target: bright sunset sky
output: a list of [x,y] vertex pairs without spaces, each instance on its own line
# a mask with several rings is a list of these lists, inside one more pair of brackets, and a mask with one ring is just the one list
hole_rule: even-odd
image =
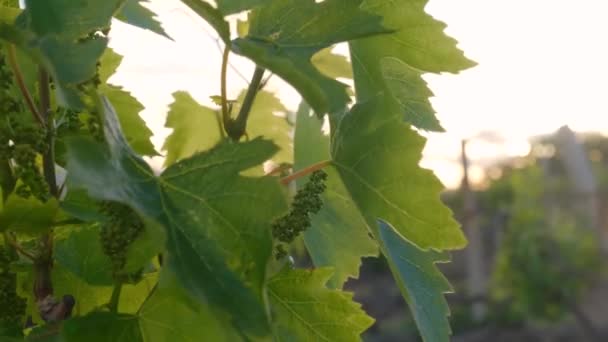
[[[436,95],[432,100],[439,117],[448,133],[427,135],[429,139],[422,166],[434,169],[446,186],[457,186],[461,176],[458,160],[461,138],[472,138],[470,153],[475,165],[482,165],[497,157],[528,153],[527,138],[533,135],[551,132],[566,124],[576,130],[590,130],[608,133],[608,19],[608,0],[430,0],[427,11],[448,24],[447,32],[458,39],[467,56],[479,63],[477,67],[457,75],[430,75],[426,78]],[[142,114],[156,135],[154,141],[159,150],[169,130],[164,128],[166,108],[172,101],[171,94],[177,90],[188,90],[202,103],[208,103],[208,97],[219,93],[219,72],[221,55],[212,29],[177,0],[151,0],[150,6],[159,16],[172,41],[117,22],[113,29],[111,46],[126,57],[112,81],[132,91],[147,108]],[[300,97],[277,79],[269,88],[278,92],[288,108],[295,110]],[[235,56],[231,58],[235,67],[249,79],[253,69],[251,64]],[[230,93],[235,96],[246,84],[231,69]],[[502,142],[488,143],[478,137],[480,132],[490,132],[501,137]],[[478,168],[472,171],[480,176]]]

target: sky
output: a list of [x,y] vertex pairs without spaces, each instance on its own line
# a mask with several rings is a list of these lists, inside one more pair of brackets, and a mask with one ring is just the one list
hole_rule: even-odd
[[[424,134],[428,139],[421,166],[433,169],[447,187],[456,187],[463,174],[459,164],[460,140],[469,139],[469,155],[472,160],[472,179],[483,178],[483,167],[498,158],[528,154],[528,137],[553,132],[563,125],[568,125],[575,130],[608,133],[608,19],[608,0],[430,0],[426,11],[448,24],[447,33],[456,38],[468,57],[476,61],[478,66],[458,74],[426,75],[426,79],[435,95],[431,100],[447,133]],[[221,53],[213,30],[177,0],[151,0],[149,7],[157,13],[173,42],[149,32],[118,23],[113,26],[110,46],[125,57],[117,74],[109,81],[122,85],[136,96],[146,107],[142,115],[155,134],[153,141],[159,151],[169,130],[164,127],[166,111],[172,100],[171,94],[178,90],[187,90],[202,104],[209,104],[209,96],[219,93],[219,68],[221,64]],[[254,65],[233,54],[229,80],[229,96],[234,97],[247,84],[236,71],[248,78]],[[300,99],[295,91],[275,77],[269,86],[270,90],[276,91],[289,109],[295,110]],[[161,157],[151,162],[159,166],[162,162]]]

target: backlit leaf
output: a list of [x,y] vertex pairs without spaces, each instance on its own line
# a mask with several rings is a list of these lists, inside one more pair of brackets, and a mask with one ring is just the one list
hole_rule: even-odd
[[319,3],[312,0],[279,0],[253,11],[250,16],[248,37],[235,39],[232,50],[251,59],[259,66],[270,70],[295,87],[319,115],[329,112],[338,112],[343,110],[349,101],[345,85],[324,75],[312,64],[311,59],[315,53],[334,44],[384,32],[387,31],[380,25],[380,18],[360,10],[361,0],[344,1],[340,0],[327,0]]
[[328,289],[325,286],[333,271],[327,268],[321,268],[314,270],[304,270],[285,268],[268,281],[268,295],[275,324],[275,340],[282,341],[360,341],[360,334],[375,322],[371,317],[367,316],[358,303],[353,301],[351,293]]
[[397,231],[410,241],[423,249],[455,249],[464,247],[466,240],[451,212],[441,201],[439,195],[443,187],[432,171],[418,167],[425,141],[404,122],[398,112],[391,112],[382,101],[371,101],[363,104],[358,104],[337,123],[333,122],[332,153],[333,162],[350,194],[371,227],[376,227],[376,219],[382,219],[394,226]]
[[218,116],[218,113],[212,109],[201,105],[186,92],[177,92],[173,94],[175,100],[170,106],[166,121],[165,127],[173,129],[173,132],[166,138],[163,149],[166,153],[165,165],[170,165],[178,161],[191,156],[197,152],[203,151],[212,147],[220,141],[221,120]]
[[150,2],[147,0],[126,0],[122,8],[117,16],[118,19],[122,20],[131,25],[146,29],[168,38],[170,38],[167,34],[158,20],[154,17],[155,15],[151,10],[142,5]]
[[421,250],[403,238],[390,226],[384,222],[379,222],[379,241],[395,276],[404,297],[408,303],[424,341],[432,342],[449,341],[449,336],[451,332],[447,316],[449,316],[449,307],[444,297],[445,293],[452,292],[452,288],[445,277],[441,273],[435,264],[449,262],[449,256],[445,253]]

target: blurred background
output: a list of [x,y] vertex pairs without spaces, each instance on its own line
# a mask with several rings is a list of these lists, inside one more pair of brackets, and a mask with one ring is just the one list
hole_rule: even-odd
[[[421,165],[434,171],[447,187],[443,197],[462,224],[470,242],[468,249],[453,254],[453,262],[441,266],[456,292],[447,296],[452,310],[451,322],[455,341],[608,341],[608,278],[605,265],[608,260],[608,161],[608,91],[608,0],[430,0],[426,11],[448,24],[447,33],[456,38],[467,56],[480,64],[458,75],[433,75],[425,78],[435,93],[432,102],[447,133],[425,135],[428,141]],[[155,134],[153,141],[159,152],[170,130],[164,127],[167,110],[174,91],[187,90],[199,103],[213,106],[209,96],[219,94],[219,70],[222,47],[213,30],[177,0],[150,0],[149,7],[157,14],[171,40],[116,22],[111,35],[111,47],[125,57],[118,72],[110,81],[130,91],[147,107],[141,114]],[[365,259],[360,279],[350,281],[347,285],[377,322],[365,336],[368,341],[419,341],[415,325],[383,259]],[[245,86],[254,65],[237,56],[232,56],[229,80],[229,97],[235,98]],[[288,115],[295,111],[300,99],[296,92],[274,76],[266,89],[279,95]],[[161,155],[148,161],[159,169],[164,160]],[[338,45],[333,51],[348,56],[347,48]]]

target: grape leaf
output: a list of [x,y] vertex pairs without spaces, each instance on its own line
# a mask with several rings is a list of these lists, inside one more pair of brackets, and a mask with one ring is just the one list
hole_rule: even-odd
[[49,230],[51,225],[55,220],[59,212],[59,204],[57,200],[53,198],[44,203],[33,197],[26,199],[14,194],[10,194],[0,211],[0,233],[9,229],[22,233],[32,235],[41,234]]
[[351,53],[354,71],[357,81],[355,86],[358,100],[362,102],[381,93],[390,107],[401,110],[404,120],[422,129],[433,131],[444,131],[435,116],[435,111],[427,98],[433,94],[422,78],[422,72],[457,72],[476,65],[473,61],[468,60],[456,46],[456,41],[444,34],[445,24],[436,20],[425,12],[424,8],[429,0],[368,0],[363,5],[364,9],[383,17],[383,23],[387,28],[394,29],[394,33],[351,42]]
[[466,242],[457,222],[453,219],[451,211],[438,198],[443,186],[432,172],[418,167],[425,140],[400,119],[399,113],[391,112],[381,100],[376,100],[357,105],[337,123],[333,122],[332,156],[333,162],[353,199],[371,227],[376,227],[376,219],[382,219],[394,226],[397,231],[418,246],[425,249],[431,248],[440,250],[462,248]]
[[358,303],[353,301],[351,293],[327,289],[325,285],[334,272],[328,268],[321,268],[314,270],[302,270],[285,268],[268,281],[267,290],[275,326],[275,339],[281,341],[359,341],[361,333],[373,324],[374,320],[365,314]]
[[[362,257],[369,256],[376,256],[378,252],[377,244],[370,238],[367,224],[350,197],[334,167],[325,167],[328,177],[326,184],[327,188],[322,197],[323,201],[323,206],[320,212],[312,216],[311,220],[312,224],[304,233],[304,240],[308,251],[316,267],[322,267],[333,266],[335,271],[328,283],[331,288],[340,288],[349,277],[357,278]],[[329,137],[324,135],[321,130],[322,122],[315,117],[311,117],[310,107],[304,101],[300,106],[296,122],[295,141],[295,169],[300,170],[310,165],[329,159]],[[302,186],[307,179],[298,179],[298,186]]]
[[203,151],[209,149],[219,142],[221,138],[220,132],[221,126],[221,122],[217,112],[210,108],[201,105],[186,92],[177,92],[173,94],[174,101],[170,106],[166,121],[165,127],[174,129],[173,131],[166,139],[162,149],[166,152],[165,165],[170,165],[178,161],[191,156],[197,152]]
[[[269,227],[270,222],[286,210],[285,199],[278,181],[270,177],[243,177],[240,173],[269,159],[276,151],[276,146],[259,138],[246,143],[225,142],[207,152],[198,154],[168,168],[160,177],[156,177],[145,162],[137,157],[126,145],[113,109],[106,99],[102,99],[100,111],[104,112],[107,146],[103,146],[88,139],[77,137],[68,142],[68,169],[72,184],[87,188],[91,196],[99,199],[112,200],[127,204],[144,216],[163,225],[167,233],[168,267],[174,270],[185,288],[197,299],[230,313],[237,326],[247,333],[255,335],[265,334],[268,328],[264,309],[260,299],[266,264],[272,249]],[[262,208],[257,203],[266,203]]]
[[102,83],[99,87],[99,91],[108,97],[118,114],[119,120],[127,141],[134,151],[143,156],[156,156],[158,155],[150,139],[154,135],[139,114],[145,107],[128,92],[121,87],[107,84],[108,79],[115,73],[122,60],[122,56],[118,55],[111,49],[106,49],[101,61],[101,66],[99,71],[100,79]]
[[274,0],[216,0],[217,5],[219,10],[223,15],[227,15],[234,14],[247,10],[270,3]]
[[323,74],[332,78],[344,78],[351,79],[353,78],[352,67],[350,63],[345,56],[339,55],[332,52],[332,46],[321,50],[312,56],[311,63]]
[[[186,92],[177,92],[173,94],[175,100],[170,108],[165,127],[172,128],[173,132],[167,138],[163,147],[166,152],[165,165],[171,165],[177,161],[191,156],[197,152],[207,150],[221,141],[222,137],[221,119],[217,111],[201,105]],[[274,112],[284,113],[288,110],[273,93],[263,90],[258,92],[250,111],[247,132],[249,138],[262,137],[272,140],[281,150],[272,158],[277,162],[286,162],[290,163],[293,161],[292,144],[290,136],[291,128],[285,117],[274,115]],[[237,102],[242,103],[246,93],[244,89],[239,96]],[[237,112],[240,107],[236,105],[232,112]]]
[[345,85],[324,75],[312,64],[311,59],[315,53],[336,43],[386,32],[380,23],[380,18],[369,14],[360,9],[362,0],[343,1],[339,0],[327,0],[319,3],[312,0],[278,0],[251,12],[249,32],[247,38],[238,38],[233,41],[233,51],[249,58],[261,67],[271,70],[293,86],[315,110],[319,116],[329,112],[341,112],[350,100]]
[[69,0],[27,0],[25,13],[28,15],[31,30],[39,36],[48,36],[52,35],[65,39],[66,41],[78,39],[91,33],[105,29],[110,27],[111,19],[114,13],[119,7],[122,0],[109,0],[105,1],[87,0],[81,0],[77,1]]
[[374,37],[361,42],[363,47],[373,55],[385,57],[389,56],[401,59],[413,68],[427,72],[457,72],[471,67],[476,64],[465,57],[462,52],[456,47],[457,41],[444,33],[446,25],[442,22],[435,19],[424,10],[429,0],[366,0],[362,5],[364,9],[383,17],[383,24],[388,28],[396,30],[392,34]]
[[78,1],[62,0],[28,0],[26,9],[20,14],[13,26],[8,27],[4,25],[0,26],[0,35],[10,40],[24,50],[34,59],[42,64],[51,75],[56,85],[58,98],[60,103],[75,109],[82,109],[86,106],[80,97],[81,91],[78,86],[84,82],[91,80],[97,72],[97,63],[106,48],[108,41],[106,37],[96,35],[95,32],[108,28],[113,14],[122,0],[101,1],[89,0]]
[[397,58],[391,57],[383,57],[380,62],[381,73],[388,91],[387,96],[392,96],[390,103],[397,103],[403,114],[403,119],[416,127],[427,130],[440,132],[444,131],[436,116],[429,99],[433,94],[422,77],[419,70],[413,68]]
[[393,271],[404,297],[408,303],[424,341],[449,341],[449,336],[451,332],[448,319],[449,313],[449,308],[443,294],[453,292],[450,284],[437,268],[435,264],[449,262],[449,254],[432,251],[423,251],[403,238],[389,225],[381,221],[378,223],[379,229],[379,241]]
[[144,304],[138,313],[143,341],[213,341],[224,342],[241,341],[241,337],[227,321],[225,317],[219,317],[207,306],[194,304],[181,289],[174,275],[164,270],[157,289]]
[[101,245],[98,226],[85,226],[76,228],[69,233],[68,237],[57,241],[54,248],[55,260],[65,268],[86,282],[93,285],[113,285],[114,281],[112,277],[112,265],[109,258],[103,252]]
[[109,312],[95,312],[83,317],[77,317],[64,322],[61,333],[64,342],[79,342],[83,341],[98,342],[105,342],[109,341],[118,342],[134,342],[143,341],[137,318],[135,315],[111,313]]
[[151,10],[143,6],[143,3],[149,3],[149,0],[127,0],[116,17],[121,20],[131,25],[146,29],[165,37],[171,39],[165,31],[159,21],[154,17],[155,15]]

